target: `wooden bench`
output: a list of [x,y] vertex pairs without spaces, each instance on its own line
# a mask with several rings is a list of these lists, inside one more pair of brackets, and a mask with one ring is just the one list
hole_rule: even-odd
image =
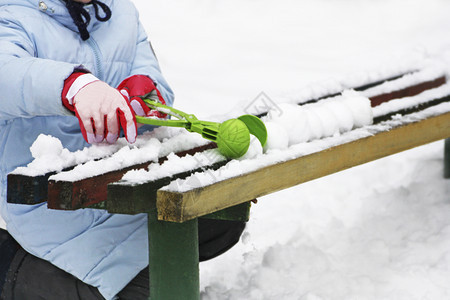
[[[143,164],[74,182],[48,181],[50,174],[32,177],[15,174],[8,175],[8,202],[30,204],[47,201],[50,209],[74,209],[90,207],[105,209],[112,213],[124,213],[129,214],[148,213],[150,284],[151,299],[199,299],[198,218],[212,218],[248,221],[251,200],[290,187],[408,149],[435,141],[445,139],[445,176],[450,179],[450,110],[443,113],[433,113],[433,108],[450,103],[450,94],[439,98],[434,98],[419,105],[391,112],[375,119],[375,124],[384,126],[374,126],[371,135],[280,163],[272,164],[242,175],[184,192],[173,192],[161,189],[175,179],[188,177],[195,171],[218,168],[225,165],[227,161],[212,164],[208,166],[139,184],[130,184],[119,180],[125,172],[133,168],[144,168],[149,164]],[[370,97],[373,106],[396,99],[418,95],[426,91],[438,88],[446,82],[445,77],[441,76],[392,91]],[[403,79],[408,74],[365,85],[356,89],[362,91],[390,82]],[[421,112],[423,117],[399,123],[388,121],[398,114],[411,116]],[[214,143],[208,145],[178,153],[179,156],[215,148]]]

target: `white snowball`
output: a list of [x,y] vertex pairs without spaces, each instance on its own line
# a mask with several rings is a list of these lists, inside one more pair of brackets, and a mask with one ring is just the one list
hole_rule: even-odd
[[310,106],[311,111],[312,110],[316,113],[319,118],[322,125],[323,131],[322,137],[327,137],[332,136],[339,131],[339,126],[338,121],[336,117],[330,109],[323,105],[319,103],[315,104]]
[[266,122],[265,125],[267,130],[268,138],[267,136],[267,141],[263,149],[264,153],[271,149],[285,149],[288,147],[289,141],[289,137],[287,132],[284,127],[277,123],[271,122]]
[[336,118],[338,122],[338,126],[341,133],[349,131],[353,128],[354,124],[353,114],[352,113],[348,106],[343,103],[342,98],[343,97],[337,97],[323,104],[332,111]]
[[63,150],[63,145],[59,139],[49,135],[40,134],[30,148],[31,153],[33,158],[37,158],[45,156],[59,156]]
[[306,115],[310,130],[310,138],[309,140],[319,139],[323,137],[324,133],[324,129],[322,123],[322,122],[315,109],[310,109],[309,106],[305,106]]
[[348,90],[343,92],[342,97],[343,95],[343,102],[348,106],[352,113],[354,121],[354,127],[361,127],[367,125],[373,124],[373,114],[370,100],[366,97],[362,96],[357,92],[352,90]]
[[247,159],[251,159],[263,154],[263,148],[260,142],[254,135],[250,135],[250,143],[249,148],[246,153],[241,158],[240,156],[239,160]]
[[305,111],[304,109],[297,105],[285,103],[278,105],[282,112],[281,115],[278,110],[269,111],[269,120],[273,122],[277,123],[284,127],[288,134],[289,138],[289,145],[297,144],[308,141],[311,135]]

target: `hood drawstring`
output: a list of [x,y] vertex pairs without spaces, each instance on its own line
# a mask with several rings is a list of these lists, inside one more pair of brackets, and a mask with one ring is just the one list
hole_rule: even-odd
[[[84,6],[85,4],[73,1],[74,0],[66,0],[66,6],[69,12],[69,13],[78,29],[81,37],[83,41],[89,39],[90,35],[87,29],[91,19],[90,14],[85,10]],[[95,12],[95,16],[99,21],[103,22],[108,21],[111,17],[111,11],[109,7],[105,4],[97,0],[92,0],[89,4],[93,5]],[[104,17],[99,16],[99,6],[103,11]]]

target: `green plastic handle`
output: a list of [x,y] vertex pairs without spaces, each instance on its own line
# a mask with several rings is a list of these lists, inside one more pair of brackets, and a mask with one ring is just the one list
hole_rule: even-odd
[[183,112],[172,107],[170,107],[150,99],[143,99],[147,106],[152,109],[171,116],[176,118],[179,120],[161,120],[163,119],[136,116],[137,123],[159,126],[181,127],[191,132],[195,132],[201,134],[203,138],[213,141],[217,141],[217,136],[220,125],[219,123],[207,121],[201,121],[197,119],[194,115]]
[[188,122],[183,120],[166,120],[154,118],[145,117],[137,116],[136,114],[136,120],[138,123],[157,126],[162,126],[179,127],[186,128]]

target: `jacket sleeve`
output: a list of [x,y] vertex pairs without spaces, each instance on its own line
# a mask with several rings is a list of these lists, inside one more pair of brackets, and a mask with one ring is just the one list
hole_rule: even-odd
[[0,120],[10,120],[18,117],[27,118],[38,116],[63,115],[69,115],[70,113],[61,103],[61,94],[63,87],[64,80],[76,69],[81,66],[68,63],[38,58],[35,49],[33,42],[21,25],[19,20],[15,20],[13,16],[8,13],[6,9],[0,9]]
[[138,28],[138,37],[136,53],[133,63],[130,76],[135,75],[146,75],[150,77],[156,84],[157,89],[160,91],[167,105],[172,106],[174,100],[174,96],[173,92],[164,78],[161,72],[159,64],[151,45],[141,23],[139,21]]

